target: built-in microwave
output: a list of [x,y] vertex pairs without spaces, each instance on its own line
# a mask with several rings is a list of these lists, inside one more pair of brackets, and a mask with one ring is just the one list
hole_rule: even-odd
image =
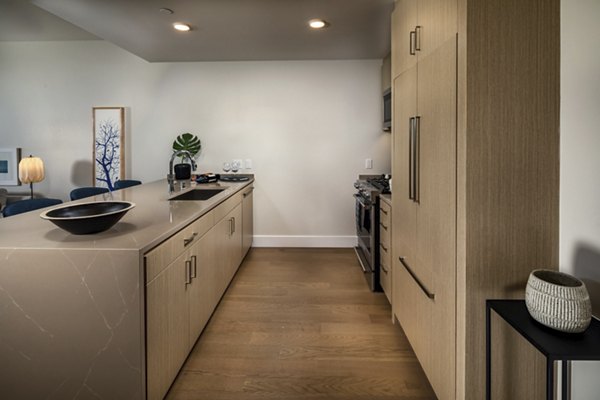
[[391,87],[383,92],[383,131],[391,131],[392,109],[392,98]]

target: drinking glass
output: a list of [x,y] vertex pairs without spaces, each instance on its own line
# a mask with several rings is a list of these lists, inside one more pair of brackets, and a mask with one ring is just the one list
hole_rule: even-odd
[[241,167],[239,162],[235,161],[234,160],[231,164],[231,169],[233,173],[237,173],[240,168]]
[[231,170],[231,164],[228,162],[224,162],[222,166],[223,171],[227,173],[228,172]]

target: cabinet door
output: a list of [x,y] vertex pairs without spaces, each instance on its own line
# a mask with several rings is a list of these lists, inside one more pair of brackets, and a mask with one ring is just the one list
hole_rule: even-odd
[[456,104],[456,38],[453,37],[428,56],[419,60],[418,89],[418,111],[420,118],[419,140],[420,144],[420,166],[419,170],[420,184],[419,206],[417,212],[417,272],[425,285],[435,296],[435,300],[430,300],[431,332],[435,332],[430,341],[432,360],[430,367],[426,372],[439,399],[450,399],[455,393],[455,345],[456,331],[455,327],[456,257]]
[[417,25],[417,0],[400,0],[396,2],[395,8],[392,14],[392,35],[391,39],[392,69],[392,80],[409,68],[416,64],[417,60],[416,52],[411,55],[411,31],[414,31]]
[[394,80],[393,101],[393,166],[392,170],[393,186],[392,207],[394,211],[392,216],[393,246],[393,258],[403,257],[410,261],[414,260],[414,255],[416,231],[416,203],[409,198],[409,184],[412,172],[410,165],[410,120],[417,115],[417,67],[415,66],[400,75]]
[[189,347],[189,319],[187,291],[188,286],[187,282],[188,264],[190,254],[189,250],[181,255],[150,282],[146,285],[146,324],[147,374],[147,385],[148,399],[162,399],[176,376],[188,353]]
[[419,60],[438,49],[444,43],[449,39],[455,37],[458,31],[457,0],[418,0],[418,13],[417,46],[419,49],[417,53]]
[[242,259],[247,253],[252,246],[253,236],[253,186],[244,192],[242,203]]
[[213,228],[199,239],[192,250],[192,279],[188,291],[189,302],[190,338],[190,348],[192,347],[202,331],[215,308],[218,301],[216,293],[215,282],[216,278],[215,273],[217,267],[216,256],[216,231]]
[[232,210],[215,226],[217,238],[216,249],[216,264],[218,272],[216,284],[219,298],[220,298],[229,284],[241,261],[242,257],[242,204],[240,203]]
[[409,263],[413,262],[414,258],[416,242],[416,203],[409,198],[409,183],[412,171],[409,166],[410,132],[410,119],[417,115],[417,65],[400,74],[394,81],[393,98],[393,164],[392,173],[393,179],[392,210],[392,262],[392,305],[393,311],[412,344],[419,338],[418,325],[419,314],[415,312],[415,302],[416,292],[412,285],[410,276],[399,259],[401,257]]
[[230,273],[229,280],[235,275],[244,255],[242,249],[243,229],[242,208],[242,204],[238,204],[230,213],[229,216],[233,221],[233,231],[229,237],[229,252],[231,256],[230,263]]
[[230,281],[231,257],[230,250],[229,252],[230,243],[229,239],[233,230],[232,220],[229,214],[228,214],[218,222],[213,229],[215,232],[215,268],[214,278],[215,292],[215,301],[218,302],[224,292]]

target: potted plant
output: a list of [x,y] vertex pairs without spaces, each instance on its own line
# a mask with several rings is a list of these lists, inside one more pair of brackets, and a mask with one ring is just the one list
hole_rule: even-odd
[[[198,137],[188,132],[189,133],[184,133],[178,136],[173,143],[172,147],[174,152],[181,151],[187,151],[194,159],[201,149],[201,142]],[[191,165],[183,162],[187,156],[181,156],[181,163],[174,165],[175,179],[180,180],[190,179],[191,175]]]

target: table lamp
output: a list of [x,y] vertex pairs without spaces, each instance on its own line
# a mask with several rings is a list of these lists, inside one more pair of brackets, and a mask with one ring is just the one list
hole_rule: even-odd
[[43,162],[40,158],[30,155],[30,156],[21,160],[18,167],[19,176],[19,180],[24,183],[30,183],[31,199],[33,199],[33,183],[37,183],[43,181],[45,176],[44,173],[44,166]]

